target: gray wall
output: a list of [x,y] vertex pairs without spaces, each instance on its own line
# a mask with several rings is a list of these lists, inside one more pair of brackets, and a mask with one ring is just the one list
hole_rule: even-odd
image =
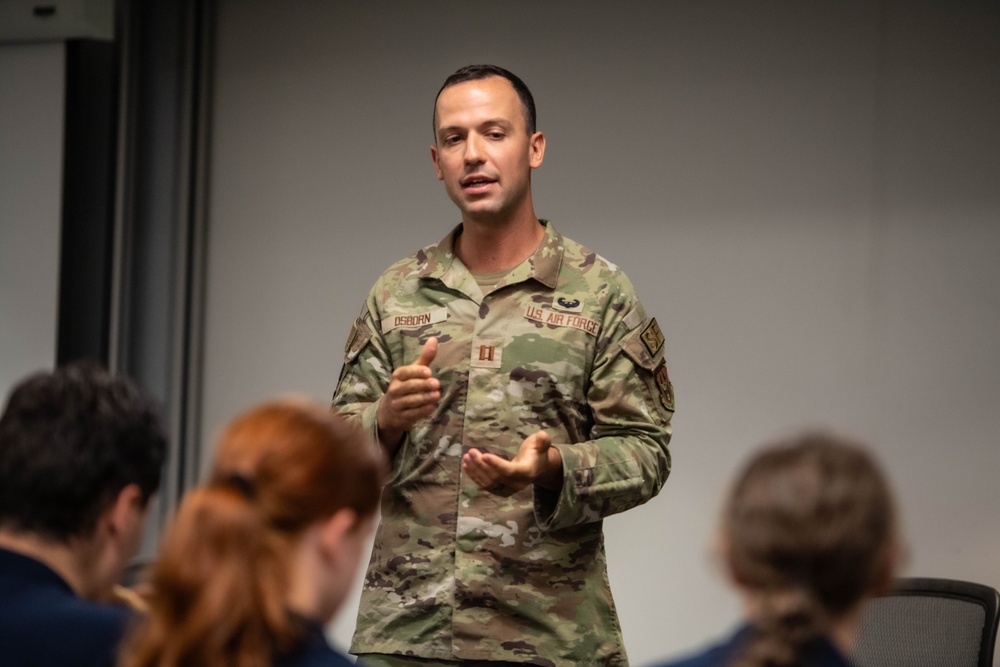
[[[1000,272],[1000,20],[995,2],[835,2],[503,3],[486,10],[457,3],[220,2],[213,152],[204,442],[233,412],[275,393],[296,390],[326,401],[332,391],[346,334],[369,286],[388,263],[443,235],[458,219],[429,165],[431,96],[446,75],[467,62],[494,61],[522,74],[536,94],[550,150],[535,178],[538,212],[625,268],[667,335],[669,365],[679,399],[673,446],[676,470],[659,498],[606,524],[611,575],[631,657],[636,664],[680,651],[727,629],[739,609],[709,553],[716,514],[726,483],[752,446],[798,426],[823,423],[870,440],[887,463],[901,496],[910,550],[906,574],[966,578],[1000,587],[1000,524],[994,485],[1000,456],[993,418],[1000,400]],[[62,44],[0,44],[0,385],[53,362],[55,353],[64,64]],[[333,632],[339,643],[348,641],[354,609],[345,609]]]
[[[666,334],[668,366],[677,391],[673,474],[658,499],[606,523],[611,576],[631,658],[636,665],[685,650],[727,630],[739,608],[709,551],[720,499],[736,467],[755,445],[804,425],[826,425],[870,441],[886,463],[901,498],[909,549],[905,574],[978,580],[1000,588],[1000,520],[996,491],[1000,452],[995,419],[1000,401],[1000,91],[1000,20],[997,3],[863,2],[510,2],[498,4],[231,0],[220,2],[212,154],[204,419],[206,443],[233,412],[275,393],[296,391],[327,401],[335,383],[348,330],[371,284],[387,264],[442,236],[459,218],[430,168],[432,96],[447,74],[469,62],[496,62],[520,74],[534,90],[549,151],[535,178],[536,210],[565,233],[623,266]],[[344,644],[353,627],[353,607],[344,611],[332,632]]]
[[0,396],[5,396],[8,387],[28,373],[52,367],[56,359],[61,198],[65,63],[64,43],[0,43],[0,210]]

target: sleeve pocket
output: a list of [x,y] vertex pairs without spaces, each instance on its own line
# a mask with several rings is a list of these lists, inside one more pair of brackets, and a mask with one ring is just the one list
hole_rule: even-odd
[[361,316],[354,323],[345,347],[345,355],[344,364],[346,365],[352,362],[372,338],[372,330]]
[[663,418],[668,418],[674,411],[674,394],[665,363],[663,338],[654,318],[644,325],[633,330],[620,344],[622,350],[640,370],[643,382],[647,389],[649,398]]

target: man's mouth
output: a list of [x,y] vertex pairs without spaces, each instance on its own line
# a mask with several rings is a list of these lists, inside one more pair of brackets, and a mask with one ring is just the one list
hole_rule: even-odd
[[471,190],[481,189],[491,184],[496,182],[495,180],[484,176],[473,176],[465,178],[461,181],[461,185],[464,189]]

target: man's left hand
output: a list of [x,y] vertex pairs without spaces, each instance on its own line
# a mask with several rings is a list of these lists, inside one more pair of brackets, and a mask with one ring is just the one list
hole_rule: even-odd
[[510,496],[531,484],[557,490],[562,486],[562,460],[558,450],[551,446],[551,438],[543,431],[537,431],[523,441],[516,456],[509,461],[491,453],[484,453],[477,449],[472,449],[463,456],[462,469],[481,488],[500,496]]

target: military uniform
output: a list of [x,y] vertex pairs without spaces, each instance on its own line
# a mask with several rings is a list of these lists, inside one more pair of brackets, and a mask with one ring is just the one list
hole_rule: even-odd
[[[626,276],[619,268],[543,223],[546,233],[535,253],[485,293],[452,250],[461,225],[442,240],[391,266],[375,284],[350,334],[334,404],[377,438],[376,409],[395,368],[415,362],[427,338],[437,336],[440,345],[431,366],[442,387],[435,413],[409,430],[396,455],[382,501],[382,516],[363,590],[352,653],[399,653],[444,660],[494,660],[556,666],[625,665],[627,661],[606,571],[601,519],[647,501],[659,491],[671,468],[668,447],[674,396],[663,358],[664,340],[655,321],[647,317]],[[461,472],[461,456],[472,447],[511,459],[526,437],[544,429],[563,458],[563,484],[560,492],[530,486],[506,499],[482,490]]]

